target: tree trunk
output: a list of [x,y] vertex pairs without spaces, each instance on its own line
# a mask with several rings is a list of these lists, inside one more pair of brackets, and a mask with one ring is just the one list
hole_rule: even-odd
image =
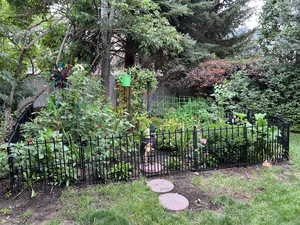
[[109,2],[104,0],[101,4],[101,18],[106,27],[106,29],[101,33],[103,50],[103,55],[101,61],[101,73],[103,80],[103,84],[105,88],[106,94],[108,98],[112,98],[113,86],[112,88],[111,81],[111,56],[112,34],[111,21],[113,17],[112,12],[113,14],[113,11]]

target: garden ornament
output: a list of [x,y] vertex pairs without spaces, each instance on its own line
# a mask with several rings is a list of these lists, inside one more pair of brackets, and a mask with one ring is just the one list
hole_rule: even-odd
[[145,149],[145,153],[144,157],[145,163],[148,163],[148,156],[149,158],[148,154],[150,154],[153,150],[154,152],[154,147],[153,149],[150,142],[146,144],[144,148]]

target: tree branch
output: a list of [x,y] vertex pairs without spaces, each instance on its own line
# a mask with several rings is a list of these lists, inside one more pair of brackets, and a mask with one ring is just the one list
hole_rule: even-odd
[[56,65],[57,65],[60,59],[63,49],[64,46],[67,38],[69,35],[71,29],[71,25],[69,23],[68,29],[62,42],[60,47],[58,55],[56,61]]

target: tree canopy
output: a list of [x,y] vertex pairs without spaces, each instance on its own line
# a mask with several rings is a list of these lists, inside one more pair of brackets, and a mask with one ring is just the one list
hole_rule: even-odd
[[300,1],[274,0],[265,0],[265,4],[260,18],[260,38],[259,42],[262,49],[266,55],[274,57],[278,59],[282,62],[298,61],[299,63],[300,58],[299,54],[300,46],[300,18],[299,14],[300,10]]

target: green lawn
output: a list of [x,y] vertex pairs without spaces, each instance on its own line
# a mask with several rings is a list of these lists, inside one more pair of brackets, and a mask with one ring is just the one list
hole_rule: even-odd
[[[140,225],[184,225],[186,224],[221,225],[293,225],[300,224],[300,136],[299,134],[291,134],[291,159],[292,165],[288,165],[274,166],[266,168],[256,167],[245,169],[240,169],[244,172],[231,172],[227,170],[217,171],[208,176],[198,175],[193,175],[192,180],[193,185],[203,191],[210,193],[213,197],[211,201],[215,204],[219,205],[219,209],[214,211],[209,210],[199,211],[188,210],[176,213],[166,212],[159,204],[157,194],[150,192],[145,184],[145,180],[141,179],[131,183],[122,184],[96,185],[82,189],[70,188],[62,194],[60,201],[64,206],[58,217],[47,223],[50,224],[102,224],[109,225],[108,222],[100,223],[94,223],[90,217],[95,212],[101,210],[108,210],[109,214],[127,219],[129,224]],[[118,222],[110,223],[119,225],[126,224],[122,219]]]

